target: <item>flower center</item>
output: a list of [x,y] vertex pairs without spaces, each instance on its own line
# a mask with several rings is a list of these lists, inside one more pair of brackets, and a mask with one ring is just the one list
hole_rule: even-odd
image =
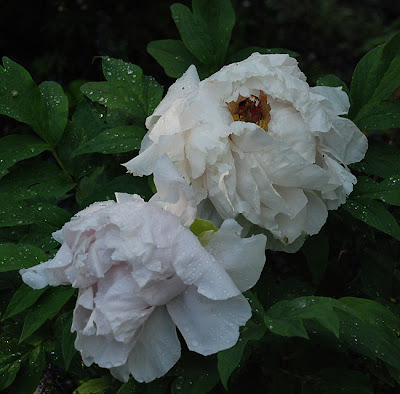
[[268,125],[271,119],[270,112],[271,108],[267,101],[267,95],[261,90],[259,97],[252,95],[250,97],[246,97],[239,95],[238,100],[226,103],[234,121],[239,121],[255,123],[266,131],[268,131]]

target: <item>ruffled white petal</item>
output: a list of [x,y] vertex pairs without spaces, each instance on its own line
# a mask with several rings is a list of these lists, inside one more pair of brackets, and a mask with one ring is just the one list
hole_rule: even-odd
[[[138,175],[154,173],[156,159],[166,154],[193,189],[200,217],[212,218],[215,223],[242,215],[250,222],[268,230],[285,245],[293,244],[298,237],[315,232],[318,223],[322,226],[326,216],[326,210],[315,208],[314,198],[306,197],[311,194],[322,197],[322,201],[328,209],[335,209],[346,200],[346,193],[354,182],[344,172],[350,173],[346,165],[361,160],[367,148],[367,139],[350,120],[338,117],[349,110],[349,100],[342,88],[322,87],[310,88],[295,59],[283,54],[265,55],[254,53],[246,60],[226,66],[203,81],[192,83],[187,95],[178,90],[184,82],[179,80],[170,88],[171,93],[148,124],[149,131],[143,142],[140,154],[125,165],[129,170]],[[247,98],[261,96],[261,91],[266,95],[271,117],[268,123],[268,131],[251,122],[234,121],[227,104],[237,100],[241,96]],[[310,225],[307,221],[308,212],[312,210],[322,215]],[[328,163],[325,157],[335,160],[338,165]],[[194,70],[189,68],[187,80],[196,80],[189,76]]]
[[341,87],[316,86],[310,89],[315,93],[326,98],[327,102],[327,105],[332,107],[335,114],[338,115],[343,115],[348,113],[350,106],[349,99],[347,95],[342,89]]
[[191,93],[198,87],[200,80],[195,66],[191,65],[188,69],[168,90],[166,95],[157,107],[151,116],[146,119],[146,128],[151,129],[160,117],[162,115],[173,105],[176,100],[182,99],[186,97]]

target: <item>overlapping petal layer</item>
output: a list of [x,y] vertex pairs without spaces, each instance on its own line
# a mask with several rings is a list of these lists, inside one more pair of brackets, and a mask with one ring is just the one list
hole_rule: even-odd
[[[72,330],[77,332],[75,347],[81,352],[84,363],[88,365],[95,363],[102,367],[110,369],[112,374],[122,380],[127,381],[131,373],[137,381],[150,381],[165,374],[179,360],[181,349],[176,329],[180,330],[190,349],[202,354],[211,354],[234,345],[238,339],[239,329],[251,317],[251,308],[241,292],[253,286],[260,276],[265,260],[265,236],[260,235],[245,239],[238,237],[241,229],[235,221],[231,220],[224,224],[214,241],[205,249],[194,234],[182,225],[180,218],[159,207],[165,205],[160,198],[155,197],[155,204],[145,202],[138,197],[118,194],[118,202],[96,203],[79,213],[55,235],[63,246],[53,259],[32,268],[21,270],[23,281],[35,288],[41,288],[47,285],[71,284],[80,290],[74,312]],[[168,199],[167,208],[181,212],[185,222],[192,216],[180,209],[179,201],[188,197],[184,185],[179,190],[180,178],[173,177],[177,192],[164,190],[163,195]],[[254,270],[248,271],[249,261],[237,255],[232,259],[230,248],[234,245],[250,254],[246,257],[254,262]],[[210,330],[216,334],[215,339],[209,339]],[[185,328],[190,326],[191,334]]]
[[170,88],[166,96],[146,122],[149,130],[142,144],[140,154],[125,165],[135,175],[153,174],[157,159],[166,153],[193,189],[197,203],[201,204],[200,212],[215,222],[241,215],[252,223],[270,231],[283,244],[293,244],[307,234],[316,234],[326,221],[328,209],[335,209],[346,200],[356,181],[346,166],[363,158],[367,148],[367,139],[350,120],[338,116],[348,113],[349,100],[341,88],[319,87],[310,88],[303,73],[299,70],[296,60],[286,55],[262,55],[255,53],[246,60],[226,66],[200,83],[194,65]]

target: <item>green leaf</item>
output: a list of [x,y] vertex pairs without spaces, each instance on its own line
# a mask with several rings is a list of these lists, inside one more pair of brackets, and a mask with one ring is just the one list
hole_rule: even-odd
[[202,65],[191,53],[185,46],[183,42],[179,40],[159,40],[157,41],[153,41],[148,44],[147,49],[150,55],[154,57],[159,64],[163,67],[166,74],[173,78],[178,78],[182,76],[184,72],[188,69],[190,65],[194,64],[201,78],[204,78],[208,75],[202,71]]
[[64,287],[60,286],[58,287],[49,289],[39,300],[25,318],[22,332],[19,340],[19,344],[26,339],[40,327],[44,324],[47,319],[51,319],[55,316],[74,293],[74,289],[70,287]]
[[383,52],[382,59],[381,59],[385,69],[386,69],[391,62],[395,57],[399,55],[400,51],[400,32],[397,32],[387,43],[384,47]]
[[14,293],[13,297],[7,307],[7,310],[1,320],[4,320],[17,314],[25,310],[35,303],[40,296],[47,290],[47,288],[39,289],[34,289],[24,283],[23,283],[19,289]]
[[29,244],[37,247],[41,249],[46,252],[53,250],[59,246],[59,243],[52,237],[52,233],[60,229],[58,228],[60,227],[45,223],[38,224],[29,225],[28,233],[23,236],[20,240],[20,244]]
[[41,198],[53,202],[59,201],[63,197],[75,186],[61,169],[54,163],[33,159],[20,164],[18,167],[2,179],[0,183],[0,195],[10,195],[14,201],[32,198]]
[[77,200],[81,207],[84,207],[96,201],[115,200],[115,193],[120,192],[132,194],[139,194],[142,198],[147,199],[153,195],[145,177],[136,177],[127,174],[110,179],[110,177],[106,175],[104,167],[101,167],[96,169],[91,175],[83,178],[79,185],[81,191],[85,194],[86,198],[82,199],[77,196]]
[[308,238],[302,249],[303,252],[306,257],[308,266],[312,276],[314,284],[318,284],[323,278],[325,274],[328,262],[329,252],[329,244],[328,239],[326,235],[321,233]]
[[144,75],[142,79],[142,89],[141,100],[145,110],[147,116],[151,115],[162,99],[164,89],[153,77]]
[[319,78],[316,83],[318,87],[319,86],[340,87],[341,87],[346,94],[349,95],[349,89],[345,83],[341,79],[336,76],[332,74],[328,74],[324,76]]
[[365,55],[357,65],[354,71],[350,87],[350,93],[353,102],[349,112],[350,119],[354,119],[362,107],[370,100],[381,78],[382,74],[380,59],[382,58],[383,46],[379,46]]
[[373,95],[370,100],[374,102],[379,102],[383,100],[388,99],[394,91],[396,89],[400,86],[400,55],[394,58],[390,63],[387,69],[375,90]]
[[1,178],[8,173],[8,169],[16,163],[22,160],[30,158],[38,155],[44,151],[51,149],[48,145],[36,137],[31,135],[10,135],[0,139],[0,178]]
[[17,226],[43,222],[53,225],[60,228],[65,222],[69,220],[71,216],[67,211],[51,204],[40,202],[33,202],[28,200],[14,201],[10,201],[2,199],[0,203],[0,227]]
[[358,177],[357,182],[352,193],[352,198],[369,199],[378,199],[389,204],[396,205],[400,206],[400,175],[396,175],[388,178],[379,183],[375,181],[368,177],[364,176]]
[[181,358],[181,366],[180,375],[173,381],[171,389],[171,394],[178,394],[182,393],[193,394],[203,394],[208,392],[216,385],[219,380],[219,377],[216,364],[216,358],[212,356],[205,357],[199,356],[192,352],[189,356]]
[[296,336],[308,339],[308,335],[302,320],[314,319],[337,337],[339,336],[339,320],[333,308],[337,305],[337,301],[326,297],[319,297],[309,296],[297,298],[293,300],[279,302],[270,308],[265,315],[265,322],[270,331],[282,336]]
[[[201,26],[205,26],[205,29],[211,39],[213,46],[216,65],[220,68],[224,63],[226,54],[231,37],[232,31],[235,24],[235,13],[231,3],[229,0],[193,0],[192,2],[193,14],[195,18],[201,20]],[[196,53],[193,54],[197,57]]]
[[361,162],[350,165],[355,170],[363,172],[369,175],[378,175],[383,178],[389,178],[392,176],[400,174],[400,150],[381,142],[371,142],[369,144],[368,150],[365,157]]
[[398,240],[400,240],[400,227],[395,218],[380,202],[372,200],[363,199],[349,198],[345,204],[342,207],[354,217],[379,230],[393,237]]
[[140,149],[141,142],[146,132],[145,128],[134,126],[121,126],[116,128],[108,129],[99,134],[94,138],[79,147],[73,154],[74,157],[78,155],[89,153],[97,152],[105,154],[127,152],[137,149]]
[[[376,48],[365,55],[358,64],[353,74],[350,92],[354,103],[350,109],[349,117],[358,125],[370,128],[376,123],[378,129],[383,129],[386,124],[398,124],[398,111],[396,116],[390,116],[393,112],[393,107],[383,108],[378,112],[376,107],[382,104],[382,100],[388,99],[392,94],[400,85],[400,57],[399,52],[400,43],[399,34],[396,34],[386,45],[382,45]],[[374,116],[375,119],[363,122],[363,118]],[[387,121],[382,117],[386,112],[389,115]]]
[[288,50],[281,48],[265,48],[256,46],[252,46],[240,50],[230,56],[228,60],[228,63],[239,62],[248,58],[251,54],[255,52],[259,52],[261,54],[287,54],[292,57],[299,57],[299,54],[296,52]]
[[30,245],[18,245],[10,243],[0,244],[0,272],[4,272],[21,269],[22,268],[28,268],[38,264],[43,261],[45,261],[48,259],[45,253],[40,249],[34,246]]
[[67,121],[68,111],[68,101],[60,85],[55,82],[44,82],[38,87],[32,79],[29,73],[21,66],[5,57],[3,59],[4,69],[0,67],[0,86],[2,86],[0,93],[0,113],[14,118],[19,121],[29,124],[39,136],[45,140],[50,146],[54,147],[59,140],[64,130]]
[[[333,333],[345,347],[374,360],[379,359],[396,369],[400,370],[400,340],[397,335],[400,330],[400,320],[388,309],[377,302],[367,299],[348,297],[337,300],[325,297],[302,297],[289,301],[283,301],[279,302],[269,309],[265,316],[265,321],[269,329],[276,334],[283,336],[308,338],[307,322],[314,320],[319,322],[322,327],[318,332],[324,336],[324,330]],[[317,333],[315,324],[313,327],[313,333]]]
[[71,333],[72,318],[72,314],[69,319],[64,323],[64,327],[62,331],[61,341],[62,345],[62,353],[66,370],[68,370],[70,364],[74,356],[78,352],[75,348],[74,344],[76,337],[76,333]]
[[0,113],[6,115],[15,119],[33,126],[37,125],[37,117],[36,108],[41,102],[40,93],[30,75],[24,68],[7,57],[3,57],[4,68],[0,66]]
[[44,370],[46,365],[45,358],[45,353],[42,347],[38,346],[31,351],[28,355],[26,360],[22,366],[19,373],[15,383],[12,388],[15,393],[34,393],[38,386],[43,375]]
[[193,15],[189,8],[179,3],[171,4],[170,10],[171,8],[172,17],[177,27],[181,37],[186,47],[201,63],[213,66],[215,68],[217,68],[216,54],[211,36],[207,31],[207,27],[204,21],[197,16]]
[[348,348],[373,360],[379,359],[398,370],[400,370],[400,340],[397,335],[400,331],[400,320],[389,309],[374,301],[366,299],[351,297],[347,297],[339,300],[341,304],[345,306],[345,310],[339,310],[338,313],[341,327],[340,332],[340,339]]
[[117,394],[148,394],[148,391],[146,385],[139,383],[132,378],[128,381],[128,382],[122,385],[117,392]]
[[122,81],[125,83],[136,83],[142,79],[143,73],[142,69],[138,66],[130,63],[125,62],[120,59],[115,59],[110,57],[104,56],[99,58],[102,59],[102,65],[103,73],[105,77],[108,82],[119,83]]
[[41,119],[41,127],[34,128],[37,134],[53,147],[57,145],[63,133],[67,123],[68,113],[68,100],[61,87],[58,83],[51,81],[47,82],[44,82],[38,87],[44,103],[43,116]]
[[15,361],[8,364],[0,365],[0,390],[4,390],[5,389],[11,385],[15,379],[17,374],[20,369],[22,363],[18,360]]
[[61,159],[68,172],[78,179],[92,170],[93,162],[90,157],[83,157],[77,160],[72,156],[74,151],[80,146],[90,140],[109,127],[104,121],[107,116],[105,108],[99,104],[90,102],[85,96],[84,99],[78,104],[70,122],[67,123],[66,129],[59,144],[58,153]]
[[231,348],[225,350],[218,353],[218,370],[221,381],[225,389],[228,390],[228,380],[232,373],[238,366],[242,359],[244,351],[249,341],[255,340],[258,341],[264,336],[266,329],[263,319],[264,312],[262,306],[253,294],[249,290],[246,294],[252,307],[253,315],[252,317],[241,330],[240,337],[237,343]]
[[152,77],[144,76],[140,67],[120,60],[107,57],[103,57],[102,62],[104,74],[107,80],[106,82],[90,82],[81,86],[81,90],[90,100],[95,101],[111,109],[117,109],[122,110],[129,114],[139,118],[144,118],[150,115],[161,100],[163,89]]
[[0,388],[1,392],[13,383],[22,364],[29,355],[31,347],[24,344],[18,345],[15,335],[16,324],[13,322],[3,322],[0,332]]
[[229,0],[207,0],[203,1],[193,0],[193,14],[189,8],[179,3],[175,3],[170,7],[173,19],[181,36],[183,42],[187,49],[202,63],[207,66],[208,75],[217,70],[224,64],[227,49],[231,37],[232,29],[235,23],[235,13]]
[[333,367],[320,370],[316,378],[306,382],[302,389],[301,394],[330,394],[334,393],[353,394],[373,394],[371,384],[367,375],[359,371]]
[[393,294],[393,286],[395,281],[394,274],[395,262],[392,255],[391,245],[385,240],[379,240],[371,247],[366,247],[363,254],[362,263],[362,271],[361,275],[362,287],[364,293],[373,299],[381,297],[388,300]]
[[86,382],[81,385],[75,390],[74,390],[73,394],[101,394],[106,392],[106,390],[110,388],[110,386],[108,382],[101,378],[96,378],[98,379],[92,379]]
[[80,88],[84,83],[88,82],[87,80],[83,80],[79,79],[71,82],[68,85],[65,92],[67,96],[70,108],[71,107],[76,106],[81,100],[83,96],[83,94]]
[[393,128],[400,127],[400,101],[386,101],[379,103],[373,102],[366,105],[362,109],[357,118],[356,123],[359,128],[363,130],[385,130]]

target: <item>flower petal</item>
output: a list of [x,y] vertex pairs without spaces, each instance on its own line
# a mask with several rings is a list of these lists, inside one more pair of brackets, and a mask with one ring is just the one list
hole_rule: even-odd
[[226,219],[223,223],[220,229],[214,235],[206,246],[206,248],[218,261],[222,265],[233,280],[238,289],[243,292],[253,287],[258,280],[265,263],[265,256],[266,236],[261,234],[247,238],[240,238],[240,233],[242,229],[234,219]]
[[151,203],[158,206],[167,211],[179,217],[181,222],[184,226],[189,227],[193,222],[196,216],[197,206],[196,200],[193,191],[183,177],[177,170],[167,155],[164,154],[157,162],[154,169],[154,182],[158,192],[148,201]]
[[202,246],[195,235],[185,229],[188,233],[179,237],[179,243],[176,244],[176,252],[172,257],[172,263],[176,273],[186,285],[195,285],[198,292],[209,299],[222,300],[236,296],[240,294],[240,292],[231,278],[225,270],[215,258],[209,253]]
[[336,115],[343,115],[348,113],[350,107],[350,103],[347,94],[343,91],[342,87],[316,86],[310,89],[318,95],[320,95],[326,98],[327,102],[326,104],[332,106],[333,110]]
[[31,287],[35,289],[41,289],[48,285],[55,286],[69,284],[71,283],[64,271],[72,264],[72,255],[68,245],[62,245],[62,246],[53,259],[27,269],[21,269],[19,272],[22,277],[22,280]]
[[83,362],[86,366],[90,366],[93,362],[104,368],[108,368],[117,367],[125,364],[134,346],[136,338],[133,338],[131,342],[129,343],[118,342],[112,335],[85,335],[79,330],[75,342],[75,348],[81,352]]
[[176,80],[174,84],[170,86],[166,95],[154,111],[153,114],[146,119],[146,127],[151,130],[160,117],[162,115],[168,110],[175,101],[183,98],[187,96],[197,88],[200,82],[195,65],[191,65],[187,70],[180,78]]
[[184,337],[189,349],[203,355],[209,355],[231,347],[235,345],[239,337],[239,327],[244,325],[251,316],[251,309],[249,304],[243,295],[220,301],[213,301],[199,294],[194,286],[190,286],[179,296],[170,301],[167,305],[168,312]]
[[149,382],[157,378],[162,376],[179,360],[181,352],[181,346],[177,335],[175,326],[164,306],[156,308],[144,325],[141,333],[128,360],[128,366],[129,370],[137,381],[142,382]]

